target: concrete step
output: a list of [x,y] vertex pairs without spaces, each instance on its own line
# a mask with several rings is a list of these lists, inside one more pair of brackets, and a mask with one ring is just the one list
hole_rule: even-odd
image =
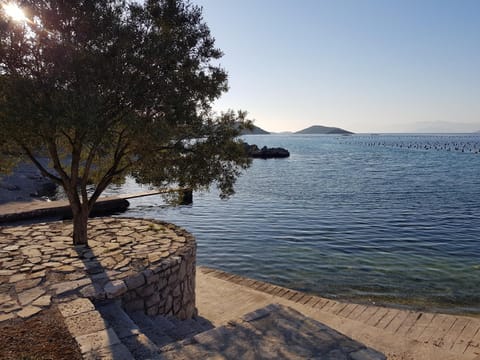
[[[112,302],[113,303],[104,304],[97,306],[97,310],[113,329],[121,342],[128,350],[132,355],[135,360],[154,359],[161,359],[161,356],[158,350],[159,344],[165,345],[174,340],[170,339],[172,338],[165,339],[163,334],[157,338],[155,333],[149,332],[148,334],[144,333],[145,329],[141,329],[123,309],[118,303]],[[138,316],[139,320],[143,320],[148,324],[148,319],[141,319]],[[151,339],[152,336],[158,343]]]
[[190,338],[198,334],[209,330],[213,328],[212,324],[206,320],[202,318],[196,318],[184,320],[179,320],[168,316],[167,321],[171,322],[175,326],[167,333],[177,341]]
[[247,360],[268,359],[285,359],[294,360],[307,359],[383,360],[387,359],[384,355],[316,321],[311,319],[292,309],[281,305],[269,305],[228,324],[199,334],[193,337],[190,343],[170,345],[160,349],[165,360],[190,359],[243,359]]
[[97,309],[105,320],[110,324],[116,332],[119,339],[123,339],[130,336],[134,335],[138,335],[141,333],[139,328],[132,320],[123,310],[119,304],[115,303],[110,303],[105,305],[97,306]]
[[142,312],[134,312],[128,314],[130,317],[136,324],[139,328],[141,332],[145,335],[154,343],[159,347],[163,346],[176,340],[176,338],[170,336],[172,330],[168,330],[168,327],[165,327],[165,322],[155,321],[155,317],[150,317]]
[[158,316],[154,317],[148,316],[142,312],[126,312],[117,301],[103,304],[97,304],[97,310],[117,335],[120,341],[132,355],[134,359],[138,360],[151,359],[163,359],[160,348],[172,349],[177,348],[181,348],[189,345],[193,342],[192,338],[197,335],[214,327],[208,320],[199,317],[187,320],[182,320],[169,316],[170,317]]

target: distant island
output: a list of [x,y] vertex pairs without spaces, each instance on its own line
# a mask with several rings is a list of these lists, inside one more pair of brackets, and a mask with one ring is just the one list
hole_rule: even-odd
[[271,133],[257,126],[253,125],[253,126],[252,130],[244,129],[241,134],[242,135],[267,135]]
[[252,131],[246,129],[242,131],[241,135],[267,135],[274,134],[278,135],[299,134],[326,134],[339,135],[337,134],[343,135],[352,134],[354,133],[337,127],[332,127],[317,125],[311,126],[305,129],[295,132],[286,131],[282,132],[272,133],[265,130],[257,126],[253,125]]
[[318,125],[314,125],[302,130],[296,132],[293,134],[352,134],[354,133],[340,128],[334,127],[330,127]]

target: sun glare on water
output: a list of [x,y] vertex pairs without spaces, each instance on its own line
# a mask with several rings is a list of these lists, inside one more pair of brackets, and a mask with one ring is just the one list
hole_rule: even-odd
[[3,5],[3,8],[6,14],[14,20],[17,21],[27,21],[27,17],[26,17],[24,12],[17,4],[13,3],[7,3]]

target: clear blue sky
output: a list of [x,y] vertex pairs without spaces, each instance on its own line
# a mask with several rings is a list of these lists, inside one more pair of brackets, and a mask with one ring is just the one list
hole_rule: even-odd
[[298,130],[314,124],[340,127],[357,132],[467,131],[480,130],[480,0],[474,0],[268,0],[191,0],[203,8],[204,17],[211,30],[217,45],[225,54],[220,63],[228,71],[230,90],[214,105],[218,111],[230,108],[247,110],[257,125],[271,131]]

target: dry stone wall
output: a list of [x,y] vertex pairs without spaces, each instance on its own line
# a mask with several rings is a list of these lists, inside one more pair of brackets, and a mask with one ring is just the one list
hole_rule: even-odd
[[141,310],[150,315],[173,315],[181,319],[186,319],[190,318],[196,314],[195,301],[195,251],[191,249],[180,256],[174,256],[167,259],[160,265],[152,269],[148,269],[134,276],[125,279],[127,289],[126,293],[121,296],[122,306],[128,311],[136,311]]
[[0,321],[18,317],[28,317],[49,306],[52,302],[81,297],[85,297],[95,302],[113,299],[119,299],[126,310],[140,310],[151,315],[173,315],[182,319],[190,318],[196,314],[195,301],[195,271],[196,245],[194,237],[183,229],[174,225],[158,221],[126,218],[96,218],[89,221],[89,247],[72,245],[72,222],[55,222],[13,227],[0,227],[0,262],[2,266],[0,273]]

